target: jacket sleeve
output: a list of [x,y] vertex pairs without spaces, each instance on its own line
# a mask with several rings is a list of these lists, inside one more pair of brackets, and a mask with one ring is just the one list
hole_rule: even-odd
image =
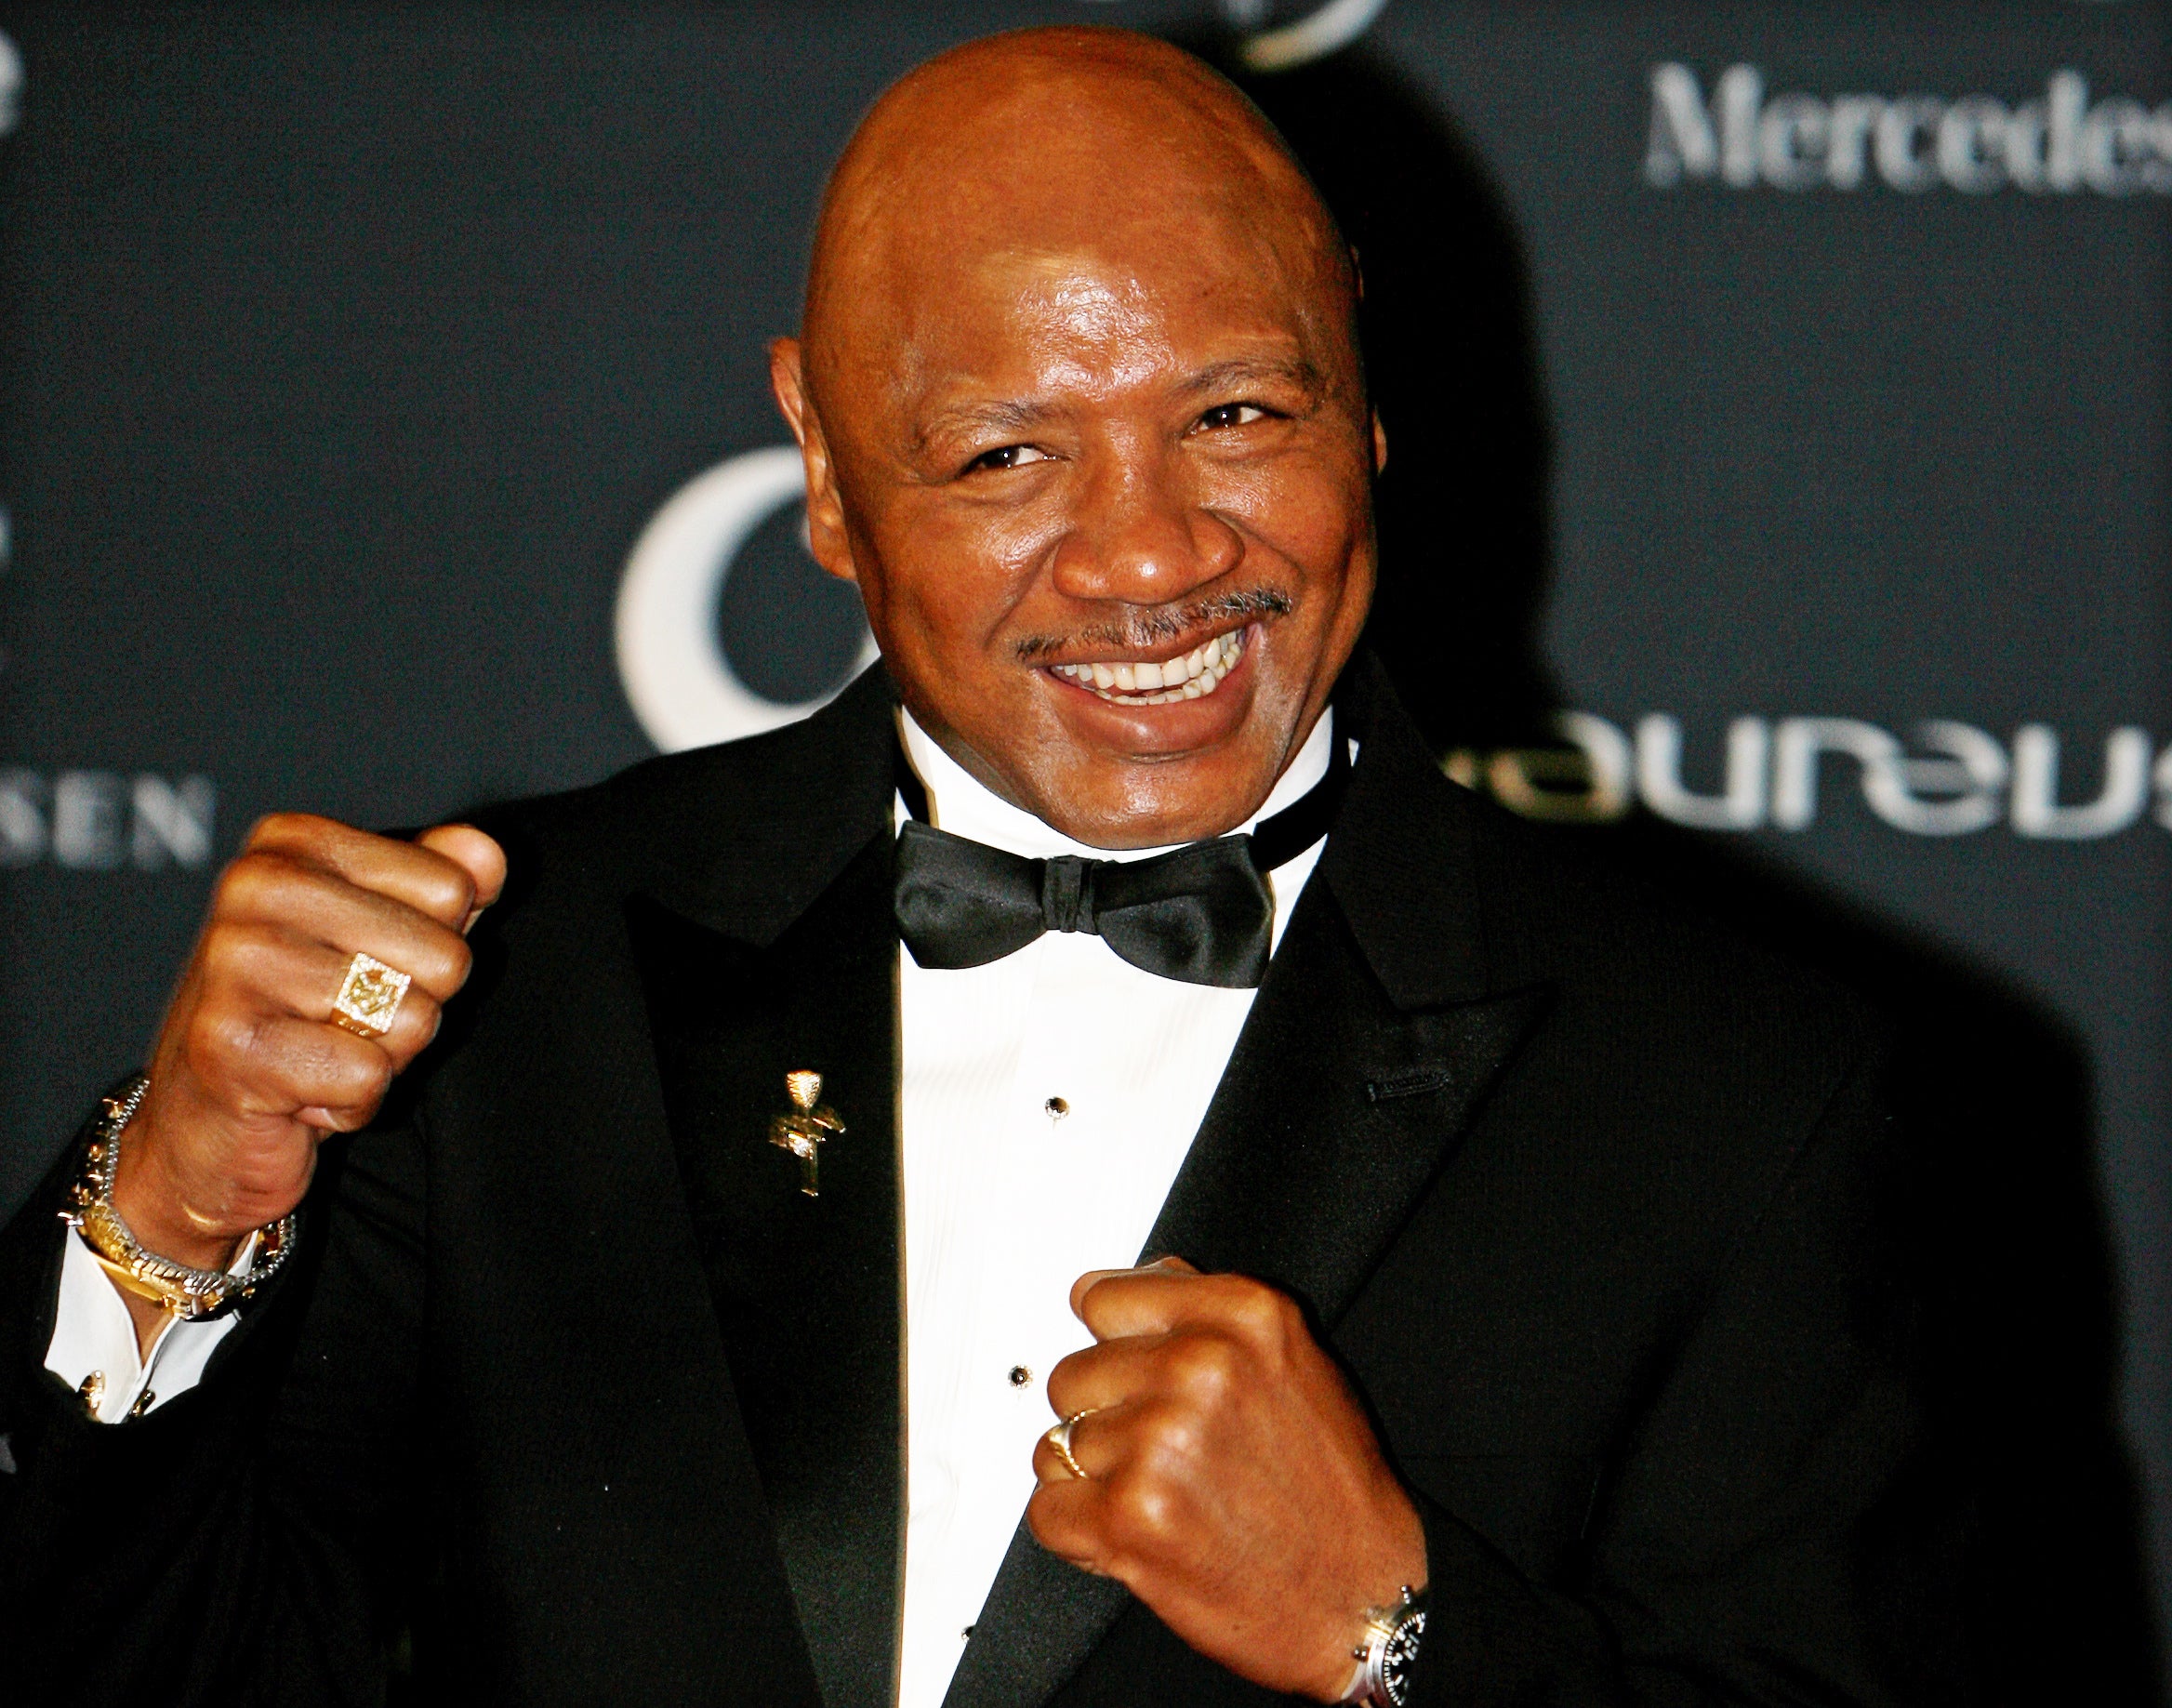
[[0,1238],[0,1286],[19,1308],[0,1330],[0,1423],[12,1470],[0,1476],[0,1639],[11,1702],[101,1700],[218,1706],[381,1701],[387,1637],[400,1620],[385,1563],[414,1482],[402,1460],[413,1450],[423,1283],[423,1135],[412,1119],[324,1145],[304,1211],[300,1247],[289,1269],[246,1306],[193,1389],[117,1425],[93,1422],[73,1392],[45,1367],[66,1229],[56,1215],[68,1169],[59,1168]]
[[1927,1704],[1967,1701],[1949,1500],[1927,1450],[1920,1297],[1905,1207],[1913,1192],[1900,1135],[1875,1092],[1875,1065],[1865,1062],[1843,1083],[1755,1225],[1749,1228],[1600,1486],[1578,1579],[1569,1589],[1535,1583],[1440,1504],[1418,1495],[1429,1549],[1432,1608],[1414,1671],[1413,1708],[1477,1708],[1498,1703],[1652,1708],[1757,1704]]

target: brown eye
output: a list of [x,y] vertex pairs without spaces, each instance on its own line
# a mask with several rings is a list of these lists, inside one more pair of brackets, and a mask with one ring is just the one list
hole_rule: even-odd
[[1003,446],[982,454],[967,465],[967,472],[987,470],[1010,470],[1047,459],[1047,454],[1030,445],[1014,444]]
[[1205,412],[1197,423],[1200,429],[1210,430],[1226,428],[1245,426],[1265,418],[1268,412],[1261,407],[1251,404],[1234,403],[1217,406]]

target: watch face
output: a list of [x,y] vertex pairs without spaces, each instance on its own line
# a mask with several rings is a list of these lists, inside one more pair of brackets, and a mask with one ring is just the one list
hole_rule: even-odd
[[1409,1701],[1412,1667],[1425,1623],[1425,1612],[1421,1609],[1410,1612],[1384,1641],[1382,1652],[1381,1677],[1391,1701],[1399,1706]]

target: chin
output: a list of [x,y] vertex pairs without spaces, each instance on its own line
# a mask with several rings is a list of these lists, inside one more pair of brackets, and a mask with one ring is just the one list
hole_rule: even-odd
[[1210,748],[1150,755],[1073,748],[1067,763],[1040,771],[1034,792],[1041,803],[1029,809],[1065,834],[1092,846],[1117,849],[1170,845],[1225,834],[1252,814],[1273,788],[1287,743],[1246,738],[1257,732],[1244,730]]

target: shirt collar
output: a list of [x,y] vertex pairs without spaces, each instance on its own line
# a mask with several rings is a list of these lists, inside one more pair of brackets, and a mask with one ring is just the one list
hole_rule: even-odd
[[[930,820],[935,828],[1024,857],[1037,859],[1064,856],[1131,861],[1170,852],[1168,847],[1115,850],[1095,848],[1071,840],[1029,813],[1000,799],[947,755],[902,706],[895,715],[907,761],[928,792]],[[1278,780],[1258,813],[1235,828],[1233,833],[1250,832],[1262,819],[1288,808],[1326,775],[1333,737],[1333,708],[1323,715]],[[898,818],[906,816],[900,802]]]

